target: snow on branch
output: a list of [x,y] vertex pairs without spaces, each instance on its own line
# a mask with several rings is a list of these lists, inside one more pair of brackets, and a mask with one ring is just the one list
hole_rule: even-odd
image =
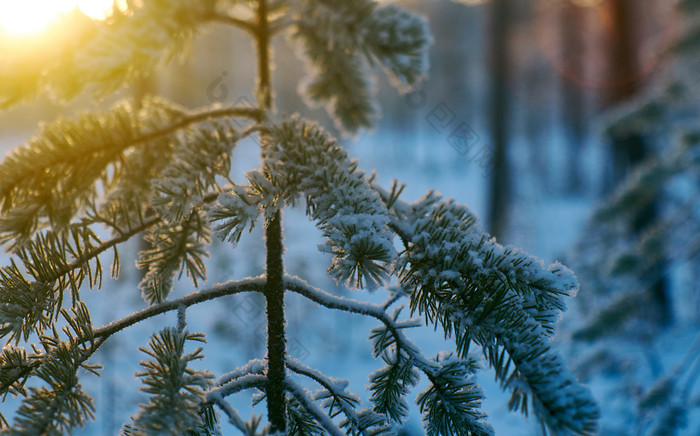
[[207,219],[202,211],[197,211],[175,225],[162,222],[150,228],[145,238],[150,248],[140,251],[137,267],[147,270],[139,286],[143,293],[144,300],[150,304],[161,303],[167,298],[172,289],[174,278],[179,269],[179,277],[184,272],[192,279],[194,286],[198,287],[198,280],[206,280],[206,269],[203,258],[208,256],[207,246],[211,241],[211,232]]
[[[259,110],[245,107],[216,108],[198,112],[189,113],[180,107],[160,99],[147,99],[139,111],[124,102],[107,111],[80,115],[75,119],[60,119],[42,127],[39,135],[28,144],[15,150],[6,156],[0,165],[0,204],[3,214],[0,224],[0,241],[4,244],[11,242],[11,248],[22,246],[39,229],[49,226],[56,232],[66,230],[77,213],[97,209],[98,183],[107,186],[106,199],[102,214],[106,216],[118,216],[113,221],[126,225],[130,216],[143,216],[143,212],[131,214],[119,210],[123,205],[146,211],[150,205],[145,203],[153,193],[149,190],[143,190],[142,186],[150,186],[152,178],[164,170],[173,155],[172,145],[177,132],[198,123],[219,118],[241,117],[256,118]],[[141,169],[124,178],[124,168]]]
[[355,394],[347,391],[348,381],[344,379],[336,379],[323,375],[320,371],[306,366],[297,360],[290,358],[287,362],[287,367],[297,373],[308,377],[314,380],[321,385],[324,389],[317,392],[314,397],[317,400],[323,400],[322,404],[329,410],[329,414],[331,418],[335,417],[341,412],[347,417],[340,425],[358,433],[363,434],[371,427],[389,427],[385,416],[375,413],[373,417],[375,421],[371,425],[367,425],[366,418],[356,411],[356,406],[360,403],[360,398]]
[[305,87],[307,95],[312,102],[325,104],[334,118],[339,129],[352,132],[372,126],[376,114],[367,66],[377,62],[384,67],[393,84],[402,91],[406,91],[417,85],[426,74],[428,65],[427,48],[430,43],[430,38],[425,21],[419,17],[392,5],[380,6],[376,1],[362,0],[350,2],[342,0],[298,0],[291,3],[294,17],[291,38],[300,42],[303,48],[303,53],[309,62],[311,74]]
[[285,381],[286,388],[296,399],[316,420],[329,434],[336,436],[342,436],[345,434],[331,419],[328,415],[326,415],[314,401],[310,392],[295,382],[287,378]]
[[[179,299],[155,305],[99,328],[92,328],[89,319],[89,315],[85,307],[71,310],[75,315],[70,315],[64,310],[64,316],[80,322],[68,322],[74,326],[89,326],[88,331],[84,328],[75,329],[75,333],[69,335],[71,342],[70,346],[64,341],[60,347],[50,346],[56,349],[56,358],[62,359],[63,365],[70,360],[72,366],[66,367],[80,366],[92,368],[84,363],[110,336],[136,324],[141,321],[169,311],[179,310],[183,307],[187,307],[221,297],[249,291],[263,292],[265,284],[265,277],[258,277],[237,281],[233,281],[215,286],[208,290],[192,293]],[[23,381],[42,367],[46,367],[53,359],[52,352],[28,355],[24,348],[6,346],[0,354],[0,360],[3,370],[0,374],[0,393],[15,392],[23,389]],[[49,392],[37,393],[37,401],[42,401],[43,395],[54,395]],[[80,396],[82,391],[78,391],[76,395]]]
[[96,338],[106,339],[110,336],[141,321],[161,314],[170,311],[178,310],[182,306],[188,307],[197,304],[222,297],[244,292],[264,292],[266,278],[263,276],[258,277],[228,282],[216,285],[209,289],[192,293],[176,300],[168,301],[154,305],[116,321],[102,327],[95,329],[94,334]]
[[[78,370],[81,368],[96,375],[99,365],[89,365],[84,362],[95,349],[90,316],[86,305],[81,302],[69,311],[64,309],[60,313],[68,324],[62,329],[67,341],[61,337],[57,329],[53,329],[50,335],[39,335],[43,352],[39,352],[35,345],[33,355],[28,355],[24,349],[5,347],[0,355],[0,363],[2,367],[0,374],[0,391],[5,395],[9,392],[22,395],[22,402],[16,413],[13,425],[14,434],[65,434],[71,432],[73,428],[84,425],[85,420],[93,418],[95,409],[92,398],[83,390],[78,377]],[[45,386],[40,383],[25,387],[25,383],[30,376],[36,376]],[[5,420],[0,413],[0,423]]]
[[434,370],[430,375],[431,385],[417,397],[417,402],[425,423],[426,431],[429,436],[466,433],[472,436],[493,436],[494,430],[490,425],[482,421],[487,416],[480,409],[484,396],[484,392],[476,382],[474,375],[478,367],[475,359],[471,358],[465,360],[459,358],[452,353],[440,353],[432,361]]
[[195,370],[189,367],[192,362],[203,358],[201,346],[190,353],[185,353],[185,344],[190,341],[205,342],[203,333],[192,333],[172,327],[167,327],[151,337],[147,348],[140,346],[140,350],[149,355],[150,359],[140,363],[144,370],[135,374],[142,379],[144,386],[139,389],[149,394],[147,403],[139,405],[139,411],[133,418],[131,429],[148,434],[182,435],[206,425],[199,412],[205,400],[205,391],[210,385],[213,375],[206,370]]
[[151,200],[152,205],[159,215],[171,223],[176,223],[188,218],[203,201],[205,195],[214,188],[219,191],[217,177],[229,178],[231,163],[231,153],[240,135],[229,120],[214,120],[203,124],[194,129],[179,132],[174,148],[172,161],[164,170],[160,176],[150,182],[155,193]]
[[256,388],[264,389],[267,383],[267,375],[248,374],[228,381],[220,386],[212,388],[206,393],[206,398],[208,402],[214,402],[218,398],[223,398],[245,389]]
[[337,143],[314,124],[293,119],[273,128],[269,136],[264,137],[262,148],[264,168],[273,184],[283,187],[285,199],[292,204],[299,194],[306,196],[307,212],[328,240],[321,249],[334,255],[333,263],[329,270],[330,274],[337,279],[359,287],[366,285],[374,289],[388,276],[387,266],[394,258],[393,236],[387,227],[388,214],[381,200],[368,183],[364,174],[357,169],[357,165]]
[[307,213],[315,222],[328,241],[319,248],[334,255],[329,272],[335,279],[358,287],[367,286],[371,289],[382,283],[389,274],[388,267],[396,255],[393,243],[393,235],[387,226],[389,220],[387,212],[379,197],[368,183],[364,173],[357,169],[357,163],[316,125],[294,118],[279,125],[271,126],[262,138],[263,169],[247,173],[248,185],[235,187],[220,196],[219,203],[210,210],[209,215],[221,237],[236,243],[246,227],[251,228],[260,214],[269,220],[277,210],[287,204],[293,204],[302,196],[306,199]]
[[221,376],[217,382],[217,386],[222,386],[231,381],[239,378],[245,375],[250,374],[264,374],[267,364],[266,360],[260,359],[251,360],[243,366],[236,369],[228,373]]
[[[408,245],[397,261],[400,284],[411,291],[410,309],[424,316],[427,322],[443,327],[446,337],[454,337],[460,357],[466,358],[472,340],[480,345],[504,386],[513,389],[512,406],[525,408],[526,396],[531,395],[537,414],[553,431],[568,431],[578,434],[590,434],[595,431],[598,414],[597,407],[588,390],[581,386],[566,368],[562,360],[551,349],[548,338],[552,335],[559,314],[565,307],[562,297],[573,296],[579,287],[571,271],[557,263],[546,267],[543,262],[512,247],[503,247],[481,229],[475,217],[468,209],[449,200],[443,201],[435,192],[429,192],[424,198],[411,205],[394,198],[391,202],[392,224],[403,232]],[[390,194],[380,189],[383,200],[389,204]],[[500,347],[504,347],[511,359],[503,359]],[[516,366],[509,372],[511,360]]]
[[[492,435],[492,428],[482,421],[486,416],[479,410],[484,393],[473,378],[466,377],[476,371],[475,364],[470,360],[451,358],[440,355],[433,359],[425,358],[418,348],[403,333],[404,328],[415,327],[415,320],[398,322],[387,314],[382,306],[335,296],[312,286],[299,278],[286,276],[285,281],[286,288],[326,307],[373,317],[383,323],[383,327],[375,328],[371,337],[375,340],[375,357],[382,355],[389,366],[370,375],[374,400],[379,406],[379,412],[385,412],[397,422],[404,416],[400,405],[409,388],[417,384],[417,376],[412,372],[414,367],[423,372],[431,382],[431,390],[423,394],[435,399],[436,395],[443,399],[439,402],[432,401],[432,407],[425,406],[425,419],[429,422],[437,422],[437,415],[453,409],[437,410],[437,406],[441,406],[452,397],[455,407],[460,404],[458,413],[447,414],[449,418],[445,421],[462,428],[468,428],[475,434]],[[461,374],[460,382],[456,384],[454,376],[449,383],[444,382],[446,367],[451,368],[454,374],[454,364],[466,369]],[[392,376],[391,371],[396,371],[407,376],[401,376],[402,382]],[[393,363],[401,363],[398,367],[392,364],[392,358],[388,356],[387,352],[393,353]],[[392,391],[397,385],[406,387],[398,392]],[[384,380],[383,389],[380,384]]]
[[215,404],[228,416],[229,422],[243,433],[247,435],[249,434],[249,430],[245,422],[240,415],[223,397],[217,397],[210,400]]

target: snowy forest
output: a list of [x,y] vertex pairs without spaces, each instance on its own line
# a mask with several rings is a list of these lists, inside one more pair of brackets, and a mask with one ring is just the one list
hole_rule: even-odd
[[0,3],[0,332],[0,435],[515,435],[697,436],[700,429],[700,0],[28,0]]

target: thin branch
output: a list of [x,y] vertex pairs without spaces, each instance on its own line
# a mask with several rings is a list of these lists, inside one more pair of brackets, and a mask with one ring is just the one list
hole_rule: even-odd
[[236,281],[233,281],[218,285],[216,285],[210,289],[191,293],[179,299],[162,303],[134,313],[126,317],[96,329],[93,331],[95,338],[105,339],[114,334],[144,320],[161,314],[170,311],[176,310],[182,305],[187,307],[214,299],[239,293],[246,292],[263,292],[265,284],[265,280],[263,276]]
[[433,366],[420,352],[416,346],[400,331],[401,327],[397,325],[381,306],[375,304],[362,302],[357,301],[335,296],[312,286],[301,279],[294,277],[286,276],[285,281],[285,285],[288,290],[299,294],[325,307],[370,316],[380,321],[387,327],[394,337],[399,348],[405,351],[414,362],[414,365],[422,371],[433,381]]
[[287,28],[297,24],[299,20],[293,20],[286,17],[281,17],[271,22],[270,23],[270,32],[271,36],[277,35],[283,31]]
[[234,380],[229,381],[224,385],[207,391],[206,396],[206,403],[213,403],[220,399],[241,391],[245,389],[257,388],[264,390],[269,378],[265,375],[249,374]]
[[324,413],[316,403],[310,400],[308,393],[305,389],[291,380],[285,378],[285,384],[288,391],[292,393],[299,403],[310,413],[316,418],[317,422],[323,426],[331,435],[338,436],[344,436],[345,434],[330,418],[329,416]]
[[46,281],[49,282],[56,280],[63,276],[80,267],[109,249],[121,243],[126,241],[135,235],[145,230],[160,221],[160,217],[152,217],[142,222],[142,224],[123,233],[119,236],[103,243],[88,253],[80,257],[54,273],[52,276],[47,278]]
[[211,119],[233,117],[248,118],[252,120],[257,120],[261,119],[262,114],[257,108],[245,106],[246,107],[230,107],[205,111],[198,112],[185,117],[169,126],[138,138],[126,147],[136,145],[156,139],[174,132],[190,125],[206,121]]
[[412,239],[412,236],[410,232],[404,228],[399,215],[408,213],[406,209],[411,208],[407,203],[399,201],[396,197],[392,198],[392,194],[377,183],[373,181],[371,183],[372,188],[378,193],[383,203],[387,206],[391,203],[391,208],[388,208],[390,222],[389,222],[388,227],[397,234],[402,241],[405,249],[409,249],[409,244]]
[[299,374],[304,375],[314,380],[323,386],[330,392],[338,396],[338,395],[335,391],[334,385],[340,382],[348,382],[344,379],[340,380],[331,378],[324,375],[319,371],[303,364],[297,360],[291,358],[287,360],[286,365],[290,370]]
[[414,366],[423,372],[434,387],[442,394],[445,390],[437,381],[434,374],[434,366],[422,354],[419,350],[402,332],[399,327],[381,306],[334,296],[320,289],[315,288],[299,278],[286,276],[285,283],[288,290],[295,292],[325,307],[371,316],[382,322],[394,336],[398,351],[402,350],[409,356]]
[[399,289],[394,292],[392,296],[383,303],[382,307],[385,311],[393,304],[400,299],[407,296],[411,295],[402,288],[404,287],[399,287]]
[[343,388],[343,392],[337,392],[336,387],[338,382],[344,382],[347,386],[347,380],[337,380],[326,376],[319,371],[304,365],[297,360],[289,358],[286,363],[287,367],[294,372],[308,377],[314,380],[325,388],[337,401],[343,412],[347,417],[360,432],[364,434],[364,429],[360,428],[358,418],[352,405],[348,407],[348,401],[340,397],[354,395]]
[[246,434],[247,430],[245,423],[241,417],[235,409],[223,398],[213,398],[213,403],[217,405],[228,417],[231,424],[237,428],[243,433]]
[[[86,349],[77,364],[81,364],[90,358],[108,338],[117,333],[146,319],[151,318],[169,311],[177,310],[182,306],[187,307],[221,297],[250,291],[263,292],[266,280],[262,276],[238,281],[233,281],[214,286],[210,289],[189,294],[179,299],[158,304],[101,327],[93,329],[93,338],[97,339],[90,348]],[[20,369],[16,376],[4,383],[0,384],[0,392],[4,390],[42,365],[47,354],[36,355],[31,364]],[[86,338],[81,341],[76,342],[76,345],[93,341]]]
[[[180,119],[169,126],[163,128],[137,137],[121,145],[123,150],[133,146],[141,145],[172,133],[190,125],[206,121],[211,119],[233,117],[247,118],[260,121],[264,118],[264,114],[257,108],[247,106],[245,107],[229,107],[211,110],[207,110],[190,114]],[[64,161],[65,156],[57,157],[40,167],[36,167],[32,170],[26,172],[20,177],[13,180],[13,185],[5,187],[6,192],[16,189],[19,186],[29,177],[50,167]],[[94,149],[95,153],[100,149]]]
[[237,17],[232,16],[225,14],[213,13],[206,18],[208,21],[217,22],[237,27],[249,33],[254,35],[256,31],[256,27],[254,23]]
[[[161,218],[157,216],[153,216],[141,222],[139,226],[124,231],[117,227],[112,225],[120,235],[115,238],[105,242],[100,245],[92,251],[81,256],[61,269],[57,271],[45,280],[49,282],[56,280],[74,270],[80,267],[109,249],[121,243],[125,242],[137,234],[145,230],[159,222]],[[221,193],[213,192],[204,196],[201,203],[211,203],[215,201]],[[98,215],[93,215],[100,223],[107,223]]]
[[266,370],[267,362],[263,359],[253,359],[248,362],[243,366],[236,369],[226,374],[222,375],[217,383],[220,387],[230,381],[241,377],[247,374],[263,374]]
[[3,383],[0,383],[0,392],[5,392],[5,396],[9,388],[19,380],[28,377],[34,370],[39,368],[43,364],[46,354],[42,354],[30,356],[34,358],[27,364],[29,365],[10,368],[4,368],[5,374],[6,374],[12,370],[16,370],[17,371],[12,378],[7,380]]

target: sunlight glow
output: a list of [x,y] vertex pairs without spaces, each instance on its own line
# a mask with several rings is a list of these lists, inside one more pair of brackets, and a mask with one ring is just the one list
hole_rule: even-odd
[[29,36],[39,34],[64,14],[77,8],[86,15],[95,19],[102,19],[109,15],[112,9],[113,0],[0,0],[0,32],[14,36]]

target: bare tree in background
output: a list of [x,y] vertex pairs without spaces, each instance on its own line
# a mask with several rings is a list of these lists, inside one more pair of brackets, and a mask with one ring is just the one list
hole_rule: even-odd
[[509,171],[506,156],[508,136],[508,99],[506,93],[506,82],[508,75],[507,35],[509,26],[508,0],[492,0],[491,9],[490,47],[491,63],[491,77],[490,124],[493,153],[492,167],[490,183],[489,208],[488,212],[490,233],[499,239],[503,238],[507,227],[509,195]]
[[[609,11],[612,22],[612,35],[609,54],[609,75],[615,86],[611,87],[606,96],[605,104],[614,105],[631,99],[641,91],[643,83],[639,74],[640,68],[638,64],[637,55],[640,50],[638,32],[640,28],[635,22],[635,5],[625,0],[616,0],[608,2]],[[609,135],[612,158],[612,168],[608,189],[613,189],[635,168],[651,156],[652,152],[649,142],[642,132],[625,129],[611,129]],[[648,288],[649,295],[658,311],[656,316],[659,325],[668,325],[672,320],[671,307],[667,284],[661,272],[664,262],[660,260],[654,270],[648,274],[652,282]],[[630,224],[634,232],[638,233],[644,230],[649,224],[654,222],[657,214],[658,202],[653,202],[639,211]]]

